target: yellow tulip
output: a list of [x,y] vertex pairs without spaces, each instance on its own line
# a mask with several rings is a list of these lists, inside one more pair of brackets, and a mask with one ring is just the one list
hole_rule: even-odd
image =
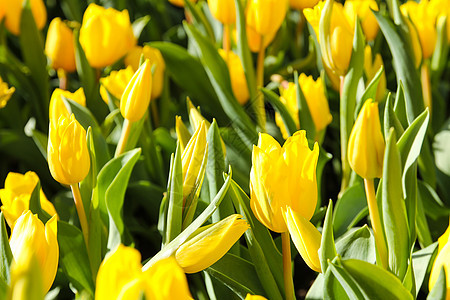
[[[366,86],[368,85],[375,76],[378,71],[380,67],[384,65],[381,55],[377,53],[374,60],[372,58],[372,52],[371,48],[368,44],[365,49],[364,58],[364,71],[366,75],[367,79]],[[376,97],[376,101],[382,101],[384,97],[386,90],[386,78],[385,71],[383,71],[377,88]]]
[[252,28],[259,34],[263,36],[271,36],[275,34],[278,30],[282,24],[285,18],[287,10],[288,5],[287,0],[249,0],[247,4],[247,13],[246,17],[247,21],[247,26]]
[[290,7],[294,9],[301,10],[308,8],[312,8],[313,7],[317,4],[319,0],[289,0]]
[[165,63],[161,53],[158,49],[146,45],[145,47],[136,46],[129,52],[125,58],[125,63],[128,67],[131,65],[134,70],[138,70],[141,55],[143,55],[145,59],[149,59],[151,64],[151,69],[155,68],[152,75],[152,84],[151,99],[157,99],[161,94],[163,89],[164,83],[164,79]]
[[1,3],[0,1],[0,20],[1,22],[4,16],[5,16],[6,10],[6,1],[2,1]]
[[233,92],[239,103],[243,105],[248,101],[249,97],[249,93],[246,79],[242,63],[238,55],[231,51],[227,54],[223,49],[219,49],[219,53],[224,60],[227,64],[229,70],[232,87]]
[[438,16],[438,22],[442,22],[445,17],[447,17],[447,23],[446,21],[447,29],[447,39],[450,44],[450,23],[448,20],[450,17],[450,2],[447,0],[430,0],[429,2],[430,10],[433,11],[436,16]]
[[358,0],[351,0],[345,2],[344,7],[346,15],[351,19],[350,24],[354,24],[356,16],[360,19],[362,28],[365,35],[368,41],[373,41],[376,37],[379,30],[379,26],[375,16],[371,10],[378,11],[378,6],[375,0],[366,0],[362,1]]
[[[170,3],[176,6],[180,7],[184,7],[184,0],[168,0]],[[198,1],[196,0],[189,0],[194,3]]]
[[177,264],[173,256],[157,262],[144,272],[142,271],[141,256],[138,250],[121,244],[103,260],[100,266],[97,276],[95,299],[101,300],[118,299],[138,299],[143,294],[148,299],[162,300],[165,299],[192,299],[189,290],[185,274]]
[[116,106],[118,106],[123,93],[126,87],[130,81],[134,74],[133,68],[129,65],[126,69],[122,69],[117,71],[113,71],[106,77],[100,79],[101,86],[100,87],[100,94],[104,102],[108,103],[109,99],[108,96],[107,91],[114,96],[117,100]]
[[234,24],[236,21],[236,11],[235,4],[234,0],[208,0],[208,5],[212,15],[219,21],[223,24]]
[[251,209],[260,222],[273,231],[282,233],[288,231],[283,217],[282,208],[288,206],[308,220],[313,216],[317,202],[317,192],[316,169],[319,152],[318,144],[316,142],[312,151],[309,148],[305,131],[299,131],[286,140],[282,148],[275,139],[269,135],[264,133],[260,133],[258,145],[253,147],[252,160],[252,166],[250,177]]
[[70,118],[70,114],[63,101],[63,97],[71,100],[83,106],[86,106],[86,99],[83,88],[79,88],[78,90],[73,93],[57,88],[53,92],[51,98],[49,108],[50,106],[49,113],[49,118],[52,126],[56,126],[59,119],[62,114],[66,118]]
[[177,138],[180,144],[180,150],[183,152],[191,137],[191,135],[189,132],[189,131],[183,122],[181,116],[176,116],[176,123],[175,128],[177,136]]
[[442,267],[444,268],[446,277],[446,300],[450,300],[450,238],[449,240],[450,232],[450,225],[446,231],[438,240],[438,252],[433,264],[430,275],[429,282],[429,290],[431,290],[435,285],[441,271]]
[[1,76],[0,79],[0,109],[6,106],[7,102],[8,102],[12,95],[15,91],[15,88],[13,87],[8,87],[8,84],[2,80]]
[[[261,35],[256,32],[255,30],[248,26],[246,26],[246,30],[248,43],[249,47],[252,52],[259,52],[261,49]],[[276,32],[274,32],[274,33],[270,35],[264,36],[264,43],[263,47],[265,48],[271,43],[274,38],[276,34]]]
[[182,244],[177,250],[175,254],[175,258],[179,265],[183,268],[186,273],[195,273],[205,269],[217,262],[222,256],[226,254],[231,247],[236,243],[245,231],[249,228],[249,224],[238,214],[233,214],[222,220],[213,224],[199,228],[198,233]]
[[418,3],[414,1],[408,1],[400,7],[403,15],[410,18],[418,34],[423,56],[424,59],[430,58],[433,54],[436,43],[437,38],[436,21],[437,16],[435,10],[433,10],[428,1],[422,1]]
[[[23,213],[29,209],[29,205],[31,194],[39,180],[38,176],[35,172],[29,171],[24,174],[9,172],[6,178],[3,189],[0,189],[0,198],[2,202],[1,210],[8,224],[13,231],[14,225],[16,221]],[[40,204],[44,211],[45,211],[52,216],[57,214],[52,202],[48,201],[41,188],[40,193]]]
[[47,37],[45,45],[45,54],[49,57],[50,61],[50,66],[54,69],[62,69],[68,72],[72,72],[76,70],[75,54],[74,39],[72,30],[59,18],[56,18],[51,21],[47,34]]
[[85,129],[81,126],[72,114],[68,119],[62,114],[54,127],[50,126],[47,152],[47,156],[50,171],[54,179],[59,182],[66,185],[72,185],[82,181],[88,174],[90,167],[90,158],[87,146]]
[[[5,26],[12,34],[16,35],[20,35],[20,26],[22,10],[24,0],[3,0],[4,4],[5,16]],[[45,5],[43,0],[30,0],[31,10],[36,24],[39,29],[41,29],[45,26],[46,22],[47,14]]]
[[59,255],[59,251],[57,239],[57,219],[55,215],[44,225],[35,214],[34,216],[31,211],[28,211],[22,214],[16,222],[14,229],[11,234],[10,243],[11,250],[15,261],[20,263],[22,259],[26,259],[26,257],[30,255],[30,249],[36,257],[40,267],[44,293],[48,292],[55,278],[58,265]]
[[266,300],[268,299],[264,297],[259,295],[255,295],[247,294],[246,298],[244,299],[247,300]]
[[360,176],[365,179],[372,179],[376,177],[380,178],[382,175],[383,161],[385,145],[381,129],[379,117],[378,103],[368,99],[364,104],[356,120],[351,132],[348,145],[348,158],[351,168]]
[[84,13],[82,25],[80,31],[80,43],[85,53],[90,65],[95,68],[101,68],[109,65],[126,55],[129,50],[136,44],[136,39],[134,36],[127,9],[120,12],[112,8],[106,9],[95,4],[90,4]]
[[321,269],[318,251],[320,247],[321,243],[321,235],[314,225],[306,219],[300,214],[295,212],[288,206],[284,212],[284,216],[286,223],[294,244],[304,260],[307,265],[313,270],[317,272],[321,272]]
[[150,63],[148,59],[147,59],[134,74],[125,89],[122,95],[120,102],[120,110],[123,117],[128,120],[132,122],[140,120],[144,115],[147,110],[150,101],[152,85],[152,80],[151,67]]

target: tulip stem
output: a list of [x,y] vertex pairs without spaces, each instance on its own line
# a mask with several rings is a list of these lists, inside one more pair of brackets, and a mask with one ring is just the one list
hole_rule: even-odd
[[115,156],[116,157],[117,157],[124,152],[127,141],[130,134],[131,128],[131,122],[127,119],[124,120],[124,121],[120,139],[116,149]]
[[[258,54],[257,60],[256,79],[256,83],[258,89],[264,86],[264,61],[265,55],[264,38],[265,37],[261,36],[260,46],[260,50]],[[258,125],[259,125],[262,132],[265,132],[265,126],[266,120],[265,116],[264,97],[261,91],[259,91],[257,97],[253,103]]]
[[228,24],[224,24],[223,27],[223,38],[222,45],[225,52],[225,56],[227,64],[228,64],[228,59],[230,48],[230,27]]
[[293,300],[295,297],[293,281],[292,274],[291,257],[290,240],[289,232],[287,231],[282,233],[281,232],[282,243],[283,269],[284,279],[285,295],[287,300]]
[[67,88],[67,83],[68,79],[65,70],[61,69],[59,69],[58,68],[57,73],[59,80],[59,88],[63,90],[66,90]]
[[347,111],[348,109],[346,103],[343,102],[344,94],[343,96],[345,77],[340,75],[340,101],[341,105],[340,110],[340,132],[341,154],[342,175],[341,188],[339,195],[339,199],[340,198],[348,186],[349,184],[351,172],[350,166],[347,157],[348,138],[349,134],[347,126]]
[[426,58],[423,63],[421,69],[421,80],[423,95],[424,106],[429,108],[431,113],[432,105],[432,95],[430,77],[430,73],[429,62]]
[[376,197],[375,193],[374,184],[374,179],[364,179],[365,190],[366,194],[369,211],[370,217],[372,224],[374,235],[375,240],[376,248],[378,252],[380,260],[379,264],[385,269],[387,269],[387,253],[386,244],[384,238],[382,226]]
[[72,192],[74,200],[75,205],[79,219],[84,238],[85,240],[86,246],[88,249],[89,233],[89,228],[85,211],[81,195],[79,188],[78,183],[77,183],[70,185]]

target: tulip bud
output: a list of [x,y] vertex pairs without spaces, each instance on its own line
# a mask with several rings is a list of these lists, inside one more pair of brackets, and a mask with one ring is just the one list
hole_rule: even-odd
[[288,5],[287,0],[249,0],[247,6],[247,25],[253,29],[259,34],[263,36],[270,36],[275,34],[278,30],[282,24],[285,18],[287,10]]
[[[259,52],[261,49],[261,35],[256,32],[255,30],[248,26],[246,26],[247,39],[249,47],[252,52]],[[274,33],[270,35],[264,36],[264,43],[263,47],[265,48],[271,43],[274,38],[276,34],[276,32],[274,32]]]
[[302,215],[295,212],[288,206],[284,212],[284,216],[286,223],[294,244],[304,260],[307,265],[313,270],[317,272],[321,272],[320,260],[318,253],[321,243],[321,235],[314,225],[302,216]]
[[22,259],[26,259],[30,255],[30,251],[34,254],[40,267],[41,273],[39,277],[42,278],[43,288],[44,293],[47,293],[52,285],[55,278],[58,265],[59,255],[59,251],[57,239],[57,219],[55,215],[44,225],[35,214],[34,216],[31,211],[28,211],[22,214],[17,220],[10,239],[10,245],[14,260],[20,264]]
[[446,231],[438,240],[438,251],[431,270],[429,281],[429,290],[431,291],[434,286],[435,285],[441,271],[442,267],[444,267],[446,278],[446,300],[450,300],[450,238],[449,240],[450,232],[450,225]]
[[219,49],[219,53],[224,60],[227,64],[229,70],[232,87],[233,92],[239,103],[243,105],[248,101],[249,97],[249,93],[246,79],[242,63],[238,55],[231,51],[227,54],[223,49]]
[[315,6],[319,1],[320,0],[289,0],[290,7],[297,10],[302,10],[306,8],[311,8]]
[[175,127],[178,141],[179,141],[180,145],[180,150],[183,152],[191,137],[191,135],[182,120],[181,116],[176,116],[176,123]]
[[200,228],[198,233],[182,244],[177,250],[175,254],[175,258],[179,265],[183,268],[186,273],[195,273],[205,269],[212,265],[228,252],[228,251],[249,227],[249,224],[244,220],[243,220],[241,215],[234,214],[216,223]]
[[355,122],[349,138],[348,149],[348,158],[350,166],[358,175],[365,179],[372,179],[376,177],[380,178],[382,174],[383,161],[385,145],[381,130],[379,116],[378,103],[372,101],[372,99],[368,99],[364,104]]
[[6,1],[2,1],[1,3],[0,1],[0,20],[1,22],[4,16],[5,16],[6,10]]
[[50,171],[54,179],[59,182],[66,185],[72,185],[82,181],[88,174],[90,167],[90,158],[87,146],[85,129],[81,126],[72,114],[69,119],[61,115],[55,127],[50,126],[47,154],[47,156]]
[[125,55],[136,43],[129,17],[128,11],[124,10],[120,12],[112,8],[106,9],[95,4],[90,4],[84,14],[79,39],[90,65],[95,68],[101,68],[110,65]]
[[126,87],[130,81],[134,74],[133,68],[129,65],[126,69],[122,69],[117,71],[113,71],[106,77],[101,78],[100,81],[101,85],[100,90],[100,94],[104,102],[108,104],[109,99],[107,91],[112,95],[118,100],[115,104],[117,107],[119,104],[119,102]]
[[246,298],[244,299],[247,300],[266,300],[268,299],[264,297],[259,295],[255,295],[247,294]]
[[3,81],[1,77],[0,78],[0,109],[6,106],[7,102],[8,102],[15,90],[14,86],[9,88],[7,83]]
[[313,216],[317,202],[317,192],[316,169],[319,153],[319,149],[316,142],[313,151],[309,149],[305,131],[299,131],[286,140],[282,148],[275,139],[269,135],[264,133],[260,133],[258,145],[253,147],[252,160],[252,167],[250,175],[250,180],[251,208],[254,214],[261,223],[273,231],[282,233],[288,231],[283,217],[282,208],[288,206],[308,220]]
[[[375,76],[379,70],[384,64],[381,55],[377,53],[374,60],[372,60],[372,52],[371,48],[368,44],[365,48],[364,57],[364,71],[366,75],[367,79],[366,86],[370,83]],[[386,90],[386,78],[385,71],[383,71],[377,88],[376,95],[376,101],[380,101],[383,100]]]
[[47,34],[47,39],[45,45],[45,54],[49,57],[50,61],[50,66],[54,69],[62,69],[68,72],[72,72],[76,70],[75,54],[74,39],[72,30],[59,18],[56,18],[51,21]]
[[135,73],[126,87],[122,95],[120,102],[120,110],[123,117],[131,122],[139,121],[144,115],[147,110],[150,100],[151,95],[152,81],[151,66],[148,58]]
[[[39,179],[36,173],[29,170],[27,173],[23,174],[9,172],[6,178],[3,189],[0,189],[0,198],[2,202],[1,210],[10,228],[13,230],[16,220],[21,216],[23,212],[28,210],[31,195]],[[52,202],[48,201],[41,188],[40,193],[40,204],[43,210],[52,216],[57,214]]]
[[[5,26],[12,34],[16,35],[20,35],[20,25],[22,12],[24,1],[22,0],[3,0],[4,4],[5,16]],[[46,8],[42,0],[29,0],[33,17],[38,28],[41,29],[45,26],[46,22],[47,15]]]
[[372,11],[373,10],[378,11],[378,6],[375,0],[367,0],[363,1],[357,0],[351,0],[345,2],[344,6],[345,12],[349,19],[351,24],[355,23],[356,16],[360,19],[362,28],[365,35],[368,41],[372,41],[376,38],[379,28],[379,26],[375,16]]
[[71,100],[83,106],[86,106],[86,100],[83,88],[79,88],[76,92],[72,93],[68,91],[57,88],[53,91],[51,98],[49,108],[50,106],[49,113],[49,118],[52,125],[57,126],[59,118],[63,115],[65,118],[69,118],[70,116],[69,112],[63,101],[63,97]]
[[129,52],[125,58],[125,64],[130,67],[130,64],[135,71],[139,68],[140,58],[142,54],[145,59],[149,59],[151,64],[151,69],[153,70],[152,77],[152,84],[151,99],[157,99],[161,94],[163,89],[164,83],[164,79],[165,63],[161,53],[158,49],[146,45],[145,47],[136,46]]
[[208,0],[208,5],[212,15],[220,22],[223,24],[234,24],[236,21],[236,11],[235,4],[234,0]]
[[[180,7],[184,7],[184,0],[168,0],[170,3],[176,6]],[[194,3],[198,1],[196,0],[189,0]]]

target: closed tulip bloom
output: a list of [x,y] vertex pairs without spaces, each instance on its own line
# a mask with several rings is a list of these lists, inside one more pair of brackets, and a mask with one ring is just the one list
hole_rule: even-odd
[[117,71],[113,71],[106,77],[100,79],[101,86],[100,87],[100,94],[104,102],[107,103],[109,102],[108,92],[118,100],[114,103],[117,107],[119,104],[119,102],[126,87],[135,73],[132,67],[128,66],[126,69],[122,69]]
[[236,20],[236,11],[235,4],[234,0],[208,0],[208,5],[212,15],[219,21],[223,24],[234,24]]
[[[38,176],[35,172],[29,171],[24,174],[9,172],[6,178],[3,189],[0,189],[0,198],[2,202],[1,210],[9,226],[13,230],[15,222],[23,213],[29,209],[29,204],[31,195],[39,180]],[[50,216],[56,215],[56,211],[52,203],[48,201],[41,188],[40,193],[40,204],[44,211],[46,211]]]
[[5,107],[12,95],[15,91],[15,88],[13,87],[8,87],[8,84],[2,80],[1,76],[0,78],[0,109],[4,107]]
[[348,146],[348,158],[351,168],[360,176],[365,179],[372,179],[376,177],[381,178],[382,174],[383,161],[385,146],[380,123],[379,116],[378,103],[368,99],[364,104],[356,120],[350,135]]
[[366,0],[362,1],[358,0],[351,0],[345,2],[344,6],[345,12],[351,21],[351,24],[354,24],[356,16],[360,19],[362,28],[365,35],[368,41],[373,41],[376,37],[379,30],[379,26],[375,16],[372,11],[373,10],[378,11],[378,6],[375,0]]
[[80,43],[85,53],[90,65],[95,68],[100,68],[108,66],[127,54],[127,53],[136,43],[129,17],[128,11],[124,10],[120,12],[112,8],[106,9],[95,4],[90,4],[84,13],[82,25],[80,31]]
[[228,251],[249,227],[249,224],[244,220],[243,220],[241,215],[234,214],[216,223],[200,228],[199,233],[193,236],[179,247],[175,254],[175,258],[179,265],[183,268],[186,273],[195,273],[203,270],[212,265],[228,252]]
[[246,298],[244,299],[247,300],[266,300],[268,299],[264,297],[259,295],[255,295],[247,294]]
[[[176,6],[180,7],[184,7],[184,0],[168,0],[170,3]],[[189,0],[194,3],[198,1],[196,0]]]
[[449,23],[448,19],[450,16],[450,2],[447,0],[430,0],[429,3],[430,8],[438,18],[437,22],[443,22],[443,19],[447,17],[446,26],[447,24],[447,39],[450,44],[450,21]]
[[[20,35],[20,25],[23,5],[24,1],[22,0],[2,0],[5,11],[5,26],[12,34],[16,35]],[[47,14],[45,5],[43,0],[30,0],[31,9],[33,17],[38,28],[41,29],[45,26],[46,22]]]
[[446,294],[446,300],[450,300],[450,238],[449,240],[450,232],[450,225],[446,231],[438,240],[438,252],[433,264],[430,275],[429,282],[429,290],[431,291],[437,281],[442,268],[443,267],[445,271],[446,279],[446,287],[447,285]]
[[[247,39],[249,47],[252,52],[259,52],[261,49],[261,35],[257,33],[254,29],[248,26],[246,26]],[[274,38],[277,32],[273,32],[275,33],[265,36],[264,37],[264,48],[265,48],[271,43]]]
[[284,212],[284,216],[286,223],[294,244],[304,260],[307,265],[313,270],[317,272],[321,272],[320,261],[318,251],[320,247],[321,243],[321,234],[313,224],[306,219],[300,214],[295,212],[288,206]]
[[233,52],[228,52],[228,56],[223,49],[219,49],[219,53],[224,60],[227,64],[229,70],[232,87],[233,92],[239,103],[243,105],[248,101],[249,97],[249,93],[246,79],[242,63],[238,55]]
[[317,202],[317,192],[316,169],[319,152],[318,144],[315,143],[313,151],[309,149],[305,131],[299,131],[286,140],[282,148],[275,139],[269,135],[264,133],[260,133],[258,145],[253,147],[252,160],[252,167],[250,175],[250,179],[251,209],[259,221],[264,225],[273,231],[281,233],[288,231],[283,217],[282,208],[288,206],[308,220],[313,216]]
[[72,30],[59,18],[56,18],[51,21],[47,34],[47,37],[45,45],[45,54],[49,57],[50,61],[50,66],[54,69],[62,69],[68,72],[72,72],[76,70],[75,54],[74,39]]
[[145,59],[150,59],[151,69],[153,70],[152,77],[152,84],[151,99],[156,99],[161,95],[164,85],[164,81],[165,63],[161,53],[158,49],[146,45],[145,47],[136,46],[129,52],[125,58],[125,63],[128,67],[131,65],[134,70],[138,70],[141,55],[143,55]]
[[34,253],[40,267],[44,293],[47,293],[52,285],[55,278],[58,265],[59,255],[59,249],[57,239],[57,219],[54,215],[45,225],[38,219],[37,215],[33,215],[31,211],[22,214],[17,221],[11,235],[10,242],[11,250],[15,261],[18,262],[30,255],[30,249]]
[[73,93],[72,92],[57,88],[53,92],[51,98],[49,108],[50,106],[49,113],[49,118],[52,126],[56,126],[59,119],[62,114],[66,118],[70,118],[70,114],[64,103],[63,98],[69,99],[83,106],[86,106],[86,99],[83,88],[79,88],[78,90]]
[[88,174],[90,167],[90,158],[87,146],[85,129],[81,126],[72,114],[69,119],[61,115],[56,125],[54,128],[50,127],[47,152],[48,158],[47,156],[50,171],[54,179],[62,184],[71,185],[81,182]]
[[122,116],[132,122],[140,120],[144,115],[147,110],[150,101],[152,85],[152,80],[151,65],[148,59],[147,59],[134,74],[125,89],[122,95],[120,102],[120,109]]
[[1,3],[0,1],[0,21],[2,20],[5,15],[6,11],[6,1],[2,1]]
[[287,0],[249,0],[247,6],[247,25],[253,29],[259,34],[263,36],[270,36],[276,33],[282,24],[285,18],[287,10],[288,5]]
[[301,10],[305,9],[306,8],[311,8],[315,6],[318,2],[320,0],[289,0],[290,7],[294,9]]
[[[373,60],[372,57],[372,52],[371,48],[368,44],[365,49],[364,58],[364,71],[366,75],[367,79],[366,87],[375,76],[379,70],[384,64],[381,56],[378,52]],[[386,90],[386,78],[385,71],[383,71],[377,88],[376,95],[376,101],[382,101],[384,97]]]

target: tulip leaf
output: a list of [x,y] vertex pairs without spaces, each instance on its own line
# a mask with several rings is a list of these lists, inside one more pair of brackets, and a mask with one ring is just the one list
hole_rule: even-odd
[[31,136],[36,145],[41,153],[46,160],[47,158],[47,150],[48,140],[48,136],[39,131],[35,129],[33,131],[32,129],[32,134]]
[[396,96],[394,106],[394,111],[402,126],[404,128],[408,127],[409,123],[408,122],[406,108],[406,103],[403,84],[402,81],[399,81],[396,93]]
[[376,97],[378,86],[384,72],[384,69],[383,64],[368,85],[363,94],[357,103],[354,115],[354,119],[356,119],[362,107],[366,100],[371,99],[376,100]]
[[205,16],[199,8],[189,0],[184,0],[184,5],[186,9],[186,10],[190,12],[192,16],[193,25],[197,28],[201,29],[203,34],[209,37],[211,41],[215,41],[214,31],[213,30],[210,23],[208,21]]
[[389,94],[386,101],[384,115],[384,136],[387,137],[389,136],[389,131],[391,127],[394,128],[395,132],[398,137],[402,135],[404,131],[403,127],[397,116],[394,111],[393,105],[393,101],[391,95],[392,94]]
[[416,223],[416,229],[419,241],[420,244],[422,248],[426,247],[432,244],[434,242],[433,241],[428,223],[426,216],[426,212],[423,201],[422,196],[420,192],[419,186],[419,182],[417,182],[417,187],[418,191],[417,198]]
[[[368,297],[364,295],[355,280],[345,269],[340,266],[336,264],[331,263],[329,266],[331,272],[336,279],[339,283],[345,292],[347,297],[350,299],[367,299]],[[336,290],[335,286],[331,291],[329,287],[333,287],[336,284],[330,284],[330,280],[329,280],[331,276],[325,276],[324,282],[326,287],[324,292],[328,292],[328,297],[333,298],[334,296],[333,294]],[[325,298],[327,298],[327,294],[325,294]]]
[[8,234],[6,228],[5,220],[4,216],[2,212],[0,212],[0,231],[1,235],[0,252],[0,294],[2,289],[2,284],[10,284],[10,269],[13,258],[9,242]]
[[424,213],[428,216],[434,220],[438,219],[440,217],[446,217],[450,215],[450,208],[446,207],[445,205],[435,190],[425,182],[418,180],[418,190],[421,202],[424,209]]
[[94,286],[93,277],[91,272],[90,265],[85,243],[82,232],[78,228],[63,221],[58,221],[58,227],[57,236],[60,253],[59,262],[64,272],[76,290],[81,291],[86,290],[92,297],[94,293]]
[[431,59],[432,81],[437,81],[441,76],[445,68],[449,51],[448,34],[447,30],[448,28],[447,23],[450,21],[448,16],[444,17],[439,17],[437,20],[437,38],[434,51]]
[[98,185],[104,193],[99,200],[100,213],[102,209],[102,205],[106,206],[107,211],[109,218],[109,226],[108,249],[113,249],[123,242],[124,227],[122,215],[122,208],[124,201],[125,192],[134,166],[141,155],[141,149],[139,148],[124,153],[108,162],[100,172],[98,176]]
[[367,225],[365,225],[357,229],[350,230],[336,241],[336,250],[339,255],[343,258],[351,258],[366,261],[370,263],[374,263],[376,259],[375,246],[375,242],[372,234]]
[[244,9],[242,2],[239,0],[234,0],[235,5],[236,9],[236,15],[237,49],[238,54],[242,63],[246,79],[247,85],[249,92],[250,99],[255,99],[257,96],[256,83],[255,74],[252,57],[248,44],[247,33]]
[[[166,42],[153,42],[148,45],[159,50],[163,56],[166,67],[170,76],[176,84],[183,88],[197,105],[200,105],[207,113],[212,114],[219,120],[217,121],[229,122],[229,118],[227,118],[219,102],[215,92],[201,63],[197,58],[188,53],[186,49],[178,45]],[[179,70],[182,65],[183,69]]]
[[134,37],[135,36],[138,40],[143,30],[147,25],[149,22],[151,18],[149,15],[146,15],[142,17],[135,20],[132,25],[133,33]]
[[328,267],[328,262],[334,259],[337,255],[334,238],[333,231],[333,203],[331,199],[330,199],[325,218],[322,232],[322,236],[319,250],[319,255],[321,268],[323,273]]
[[407,260],[410,250],[410,240],[409,242],[410,233],[408,227],[407,213],[403,196],[402,185],[402,172],[400,158],[400,154],[396,142],[396,135],[394,129],[391,129],[386,143],[386,147],[384,155],[383,170],[383,176],[380,182],[382,188],[377,191],[381,192],[381,204],[380,209],[383,229],[386,240],[386,244],[388,252],[388,266],[391,272],[401,279],[403,279],[407,270]]
[[279,100],[279,96],[273,92],[265,88],[261,88],[261,90],[265,96],[269,103],[271,103],[276,110],[280,115],[283,121],[285,127],[289,137],[290,136],[291,136],[298,130],[292,116],[290,114],[285,105]]
[[403,286],[401,281],[394,275],[388,271],[383,269],[380,267],[364,261],[352,259],[342,259],[340,262],[342,266],[352,277],[367,297],[369,299],[413,299],[413,297],[409,291]]
[[446,280],[446,273],[444,267],[442,266],[437,280],[433,288],[428,295],[426,299],[429,300],[439,300],[446,299],[447,297],[447,292],[448,292]]
[[316,130],[315,125],[313,120],[304,94],[299,83],[298,74],[299,73],[295,72],[294,77],[296,89],[296,99],[298,110],[298,115],[299,123],[301,124],[301,128],[306,131],[307,137],[312,140],[315,138]]
[[423,283],[433,255],[437,248],[438,244],[436,242],[425,248],[420,250],[413,253],[412,256],[413,264],[412,262],[416,289],[416,296],[417,296]]
[[352,226],[361,220],[361,218],[365,216],[360,213],[367,211],[367,202],[365,196],[364,188],[362,184],[357,183],[346,190],[341,197],[337,202],[334,212],[333,224],[335,236],[338,237],[345,233]]
[[237,129],[240,136],[249,149],[255,144],[258,138],[255,125],[238,102],[232,91],[230,78],[227,66],[225,62],[220,56],[214,45],[199,32],[196,28],[184,22],[184,27],[190,39],[196,47],[195,47],[211,83],[213,86],[221,105],[225,112],[232,121],[232,125]]
[[30,196],[29,209],[30,210],[35,214],[37,214],[39,219],[45,224],[51,217],[47,212],[42,209],[40,201],[40,196],[41,186],[40,181],[38,181],[32,192]]
[[265,295],[263,287],[261,284],[255,271],[255,266],[250,262],[230,253],[227,253],[219,260],[214,264],[205,270],[211,275],[216,278],[228,287],[242,299],[244,299],[248,293],[256,295]]

